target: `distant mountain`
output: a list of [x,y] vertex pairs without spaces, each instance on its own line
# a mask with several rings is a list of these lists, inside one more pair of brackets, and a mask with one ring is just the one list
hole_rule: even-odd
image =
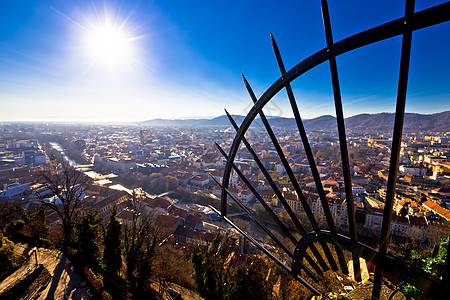
[[[450,111],[446,111],[441,113],[429,114],[406,113],[404,121],[404,130],[408,132],[411,131],[430,130],[437,131],[450,131]],[[379,113],[377,114],[360,114],[345,119],[345,124],[347,129],[356,130],[361,130],[372,129],[382,131],[392,131],[394,122],[394,113]],[[150,126],[167,126],[184,127],[207,126],[231,126],[226,114],[212,119],[156,119],[145,121],[140,124]],[[312,130],[336,130],[336,118],[330,115],[325,115],[316,118],[303,120],[305,128]],[[296,122],[294,118],[274,117],[269,117],[269,122],[273,127],[292,128],[296,128]],[[233,118],[239,126],[246,116],[238,115],[232,115]],[[254,126],[262,126],[261,120],[257,117],[252,124]]]
[[[424,130],[443,131],[450,131],[450,111],[440,113],[429,114],[405,113],[404,124],[404,131],[407,132]],[[369,128],[380,130],[380,131],[387,130],[391,131],[393,128],[395,115],[392,113],[381,113],[377,114],[362,114],[353,116],[346,119],[346,126],[355,130]]]
[[330,115],[326,115],[304,121],[304,125],[307,129],[320,130],[325,130],[337,128],[336,122],[336,118]]

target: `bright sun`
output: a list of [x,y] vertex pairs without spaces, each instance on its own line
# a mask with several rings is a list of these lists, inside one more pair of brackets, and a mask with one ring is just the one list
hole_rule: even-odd
[[111,67],[126,65],[130,67],[135,59],[135,47],[134,42],[139,38],[132,35],[130,31],[125,26],[125,24],[115,24],[106,17],[106,18],[95,23],[90,23],[88,27],[85,28],[85,41],[84,46],[88,56],[94,65],[99,63]]

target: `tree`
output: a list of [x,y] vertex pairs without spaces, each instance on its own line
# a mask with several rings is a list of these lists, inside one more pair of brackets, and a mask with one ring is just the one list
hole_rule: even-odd
[[164,177],[166,188],[167,191],[172,190],[176,190],[178,187],[178,179],[175,177],[168,175]]
[[192,254],[192,261],[194,269],[193,277],[196,284],[198,292],[206,299],[227,299],[230,291],[232,276],[234,271],[233,264],[236,251],[227,243],[223,243],[223,247],[219,256],[218,253],[223,237],[217,234],[210,247],[207,251],[203,253],[198,246],[193,249]]
[[140,253],[138,253],[137,268],[137,287],[142,290],[146,284],[152,273],[152,269],[154,257],[156,252],[156,248],[158,244],[158,232],[155,232],[151,235],[147,234],[144,238],[144,247],[142,247]]
[[409,203],[405,203],[402,207],[399,212],[399,215],[403,217],[407,216],[409,211]]
[[159,289],[159,294],[162,298],[167,289],[167,282],[175,283],[185,287],[191,288],[193,287],[192,270],[192,264],[184,257],[180,251],[175,249],[170,245],[165,244],[157,248],[156,251],[153,263],[152,273],[158,281]]
[[44,206],[40,208],[38,212],[33,215],[30,215],[26,210],[27,216],[27,221],[24,229],[28,232],[26,232],[33,240],[38,241],[44,238],[46,238],[49,232],[49,229],[46,223],[46,207]]
[[61,220],[63,229],[63,244],[72,244],[74,237],[74,230],[76,222],[79,220],[79,216],[78,212],[80,207],[80,200],[84,198],[84,194],[87,178],[81,173],[64,161],[58,165],[56,172],[42,172],[41,176],[43,180],[43,184],[50,190],[54,197],[52,200],[48,201],[38,195],[42,203],[57,213]]
[[2,273],[9,268],[13,266],[13,259],[15,255],[15,247],[14,243],[7,238],[3,236],[3,235],[0,231],[0,274]]
[[47,237],[49,230],[46,223],[46,207],[41,207],[38,212],[33,214],[20,205],[16,205],[16,212],[20,219],[14,223],[10,223],[7,228],[7,232],[12,236],[16,238],[24,238],[28,240],[30,239],[34,241],[34,242],[38,242],[42,239]]
[[234,277],[234,286],[231,293],[230,298],[233,299],[257,299],[261,300],[268,299],[273,299],[272,290],[271,286],[266,280],[268,272],[268,267],[261,259],[257,258],[248,266],[243,266],[238,269]]
[[[413,250],[411,252],[411,258],[415,260],[417,266],[441,280],[444,275],[445,269],[446,259],[449,259],[447,251],[450,238],[448,237],[441,240],[440,245],[435,247],[437,247],[431,257],[427,257],[424,261],[419,254]],[[430,296],[423,294],[423,292],[417,289],[412,285],[407,283],[402,285],[401,290],[404,295],[409,299],[418,299],[431,300]]]
[[78,234],[77,243],[80,251],[88,260],[92,260],[98,255],[99,249],[96,240],[98,236],[99,230],[99,226],[94,214],[88,213],[82,217],[81,222],[77,225]]
[[14,203],[10,200],[3,199],[0,203],[0,232],[4,232],[5,228],[11,223],[15,215],[16,209]]
[[106,233],[104,239],[104,245],[103,260],[106,266],[106,269],[114,273],[118,272],[122,266],[122,258],[121,235],[121,226],[120,222],[116,219],[117,212],[116,207],[114,207],[109,221],[107,225]]
[[133,282],[137,282],[138,286],[143,286],[149,274],[148,268],[151,266],[151,261],[154,255],[154,251],[156,246],[156,241],[157,233],[151,234],[150,235],[149,228],[151,221],[151,216],[145,214],[142,201],[143,193],[138,194],[135,190],[129,199],[127,208],[132,214],[132,218],[131,223],[125,227],[124,233],[124,253],[126,265],[126,275],[127,279]]

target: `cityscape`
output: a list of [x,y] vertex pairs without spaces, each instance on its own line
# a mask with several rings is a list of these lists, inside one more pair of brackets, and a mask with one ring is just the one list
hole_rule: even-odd
[[450,32],[450,2],[402,0],[388,1],[287,1],[279,5],[270,1],[124,1],[120,0],[26,1],[0,3],[0,228],[0,299],[179,299],[194,300],[445,299],[450,279],[450,109],[448,39]]
[[[47,203],[58,203],[58,198],[41,174],[64,162],[86,176],[80,208],[85,213],[94,213],[97,219],[109,220],[113,211],[122,226],[131,226],[136,220],[135,208],[130,200],[138,194],[141,200],[140,213],[150,218],[150,227],[158,229],[160,240],[185,254],[194,243],[210,248],[217,235],[226,237],[244,255],[259,255],[257,249],[245,241],[210,209],[209,204],[219,209],[222,189],[216,182],[222,183],[225,161],[215,146],[216,142],[225,149],[229,148],[234,134],[230,126],[149,126],[153,121],[140,124],[120,125],[90,125],[10,123],[1,125],[1,179],[2,223],[6,231],[18,216],[5,212],[20,204],[31,216]],[[400,245],[406,241],[415,245],[435,243],[447,235],[450,218],[449,195],[450,163],[448,159],[450,144],[449,132],[428,130],[423,132],[405,132],[402,141],[398,181],[390,236]],[[388,173],[391,133],[368,129],[355,129],[348,134],[348,145],[352,178],[352,189],[359,237],[377,243],[381,228]],[[348,232],[347,207],[339,153],[338,136],[331,131],[310,129],[308,136],[335,223],[342,234]],[[321,228],[327,228],[322,208],[298,132],[287,127],[273,127],[295,175]],[[246,134],[261,161],[290,206],[304,223],[308,223],[306,215],[269,138],[263,127],[255,125]],[[279,200],[248,152],[240,150],[235,161],[237,166],[268,205],[283,219],[287,218]],[[265,212],[263,207],[236,173],[232,172],[229,189],[232,194],[280,234],[280,230]],[[232,219],[249,227],[258,240],[277,254],[277,249],[266,235],[236,206],[230,205]],[[61,219],[57,211],[47,208],[46,221],[49,231],[39,238],[57,238]],[[15,235],[28,235],[20,229]],[[449,112],[440,114],[448,118]]]

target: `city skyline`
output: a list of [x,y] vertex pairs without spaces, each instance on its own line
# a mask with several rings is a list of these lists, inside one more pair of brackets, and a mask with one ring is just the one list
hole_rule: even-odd
[[[271,31],[278,43],[287,69],[326,46],[319,0],[312,3],[297,3],[293,0],[277,6],[268,1],[212,3],[206,0],[194,3],[154,1],[148,3],[144,1],[78,1],[74,3],[63,1],[23,1],[19,3],[5,1],[0,4],[0,61],[3,66],[0,71],[0,102],[2,106],[0,121],[142,121],[157,118],[167,119],[220,116],[226,107],[233,114],[245,115],[251,106],[251,101],[245,89],[240,73],[244,73],[258,97],[280,76],[268,36]],[[401,42],[401,37],[395,37],[337,57],[345,114],[347,118],[360,113],[394,112]],[[442,57],[450,42],[442,37],[450,35],[450,24],[445,23],[414,32],[406,111],[427,114],[449,110],[450,57]],[[375,3],[361,3],[349,0],[329,3],[334,41],[403,16],[405,1],[379,1]],[[306,119],[329,114],[334,116],[334,109],[328,63],[324,63],[292,83],[302,117]],[[275,116],[292,117],[285,94],[281,92],[272,101],[276,108],[272,110]],[[416,11],[446,1],[416,1]]]

